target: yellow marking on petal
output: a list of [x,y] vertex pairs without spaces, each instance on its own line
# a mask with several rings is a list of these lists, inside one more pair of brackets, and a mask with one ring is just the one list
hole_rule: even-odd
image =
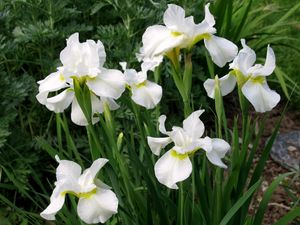
[[210,40],[211,38],[211,34],[207,33],[203,33],[205,34],[201,34],[195,37],[193,43],[195,44],[201,40],[203,39]]
[[96,194],[97,190],[96,188],[94,189],[93,190],[89,192],[85,192],[81,193],[82,192],[77,193],[72,191],[65,191],[61,193],[59,193],[63,196],[67,194],[75,195],[76,197],[81,198],[89,198],[93,195]]
[[94,80],[96,77],[92,77],[88,75],[83,75],[85,76],[79,76],[81,77],[75,76],[69,76],[73,79],[76,79],[78,81],[80,85],[82,85],[86,83],[88,81]]
[[80,198],[89,198],[93,195],[96,194],[97,189],[96,188],[91,191],[86,193],[79,193],[76,195]]
[[207,33],[203,33],[205,34],[201,34],[195,37],[194,36],[193,42],[192,40],[188,48],[190,51],[194,45],[200,41],[204,39],[209,40],[211,39],[211,34]]
[[239,87],[242,87],[246,82],[249,78],[250,77],[246,77],[241,71],[237,70],[234,70],[230,72],[230,75],[234,75],[236,77],[237,81]]
[[141,88],[145,86],[147,81],[145,79],[145,81],[140,83],[136,85],[136,88]]
[[172,31],[171,34],[173,37],[177,37],[183,34],[182,32]]
[[172,156],[181,160],[182,160],[188,157],[188,153],[182,154],[177,153],[175,150],[171,150],[171,156]]
[[265,81],[265,77],[261,76],[257,77],[250,78],[250,80],[254,83],[263,84]]
[[59,78],[61,81],[65,81],[65,79],[63,75],[63,74],[60,73]]

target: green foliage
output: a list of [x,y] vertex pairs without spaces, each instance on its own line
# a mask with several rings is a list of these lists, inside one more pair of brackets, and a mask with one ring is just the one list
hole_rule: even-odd
[[[88,139],[84,136],[86,131],[70,124],[68,111],[64,114],[55,116],[38,104],[35,98],[37,91],[36,81],[42,79],[60,66],[59,53],[65,45],[65,39],[74,32],[80,32],[80,39],[98,39],[102,41],[107,53],[107,67],[115,68],[119,66],[119,62],[127,61],[130,67],[140,68],[135,56],[141,44],[142,34],[148,26],[162,22],[162,15],[170,1],[116,0],[91,0],[87,1],[75,0],[1,0],[0,5],[0,147],[1,183],[0,204],[0,221],[6,224],[42,224],[38,212],[45,208],[54,178],[53,169],[55,165],[52,159],[56,153],[63,158],[74,159],[82,165],[89,165],[89,148],[110,159],[111,167],[105,168],[104,172],[109,176],[102,179],[113,187],[120,200],[119,214],[109,224],[175,224],[177,211],[181,212],[176,203],[180,197],[160,185],[155,179],[153,168],[154,159],[147,146],[146,135],[158,135],[155,123],[160,112],[178,112],[170,117],[171,121],[181,120],[183,103],[177,104],[183,96],[194,109],[201,107],[210,108],[203,87],[203,81],[216,74],[224,75],[225,70],[214,67],[204,48],[197,48],[193,53],[193,76],[189,68],[185,68],[184,86],[181,93],[177,93],[175,82],[170,82],[170,64],[160,67],[160,75],[150,74],[150,79],[159,81],[164,88],[164,95],[160,108],[148,112],[130,101],[130,96],[124,96],[121,101],[122,110],[101,116],[100,125],[87,127]],[[274,46],[281,67],[277,69],[275,82],[279,83],[286,95],[296,86],[295,93],[300,93],[296,76],[300,72],[298,68],[299,40],[294,39],[299,35],[299,30],[295,30],[299,23],[296,16],[300,7],[299,3],[289,9],[284,4],[277,8],[275,4],[264,5],[258,0],[229,1],[217,0],[212,5],[212,12],[216,16],[218,35],[226,37],[238,44],[241,38],[246,38],[254,49],[260,51],[269,43]],[[263,129],[263,124],[256,137],[250,120],[245,115],[244,128],[248,134],[242,133],[244,143],[239,145],[239,132],[236,123],[232,131],[232,142],[234,151],[228,160],[231,164],[230,176],[222,190],[222,200],[227,204],[225,210],[218,212],[222,223],[238,224],[241,219],[247,220],[246,215],[249,205],[248,201],[258,186],[261,173],[270,148],[270,142],[262,160],[253,176],[252,184],[247,184],[247,175],[252,168],[252,163]],[[196,171],[188,182],[195,182],[198,190],[185,189],[181,202],[184,209],[184,221],[188,224],[200,223],[210,225],[220,223],[208,209],[219,206],[211,191],[214,187],[209,182],[216,174],[201,154],[194,164]],[[171,2],[184,6],[188,15],[194,15],[197,22],[202,21],[205,1],[177,0]],[[56,224],[81,224],[75,216],[76,207],[74,201],[71,197],[58,217],[60,221]],[[224,106],[219,112],[218,128],[223,127],[219,134],[223,132],[230,133],[226,124]],[[289,221],[300,209],[296,208],[281,221]],[[244,155],[248,145],[253,142],[254,146],[249,155]],[[116,141],[121,132],[125,133],[123,137]],[[238,160],[241,156],[244,160],[242,165]],[[273,24],[274,17],[279,19]],[[224,104],[220,99],[219,106]],[[111,120],[119,122],[111,124]]]

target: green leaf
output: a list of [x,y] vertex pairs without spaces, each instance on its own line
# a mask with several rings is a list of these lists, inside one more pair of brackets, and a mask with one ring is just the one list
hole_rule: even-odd
[[295,208],[290,211],[284,216],[273,225],[285,225],[292,221],[297,217],[299,217],[300,213],[300,207],[296,207],[298,208]]
[[284,77],[286,77],[286,76],[282,70],[281,71],[280,67],[277,66],[275,70],[275,75],[276,75],[278,80],[285,95],[288,99],[290,99],[290,95],[289,95],[288,91]]
[[273,181],[264,194],[263,197],[262,201],[260,203],[259,207],[256,211],[255,220],[254,218],[253,225],[259,224],[263,224],[262,223],[264,216],[265,211],[271,198],[273,193],[276,189],[277,187],[284,178],[295,173],[296,172],[289,172],[291,173],[286,173],[279,176]]
[[253,194],[257,189],[260,186],[262,179],[259,179],[255,184],[251,186],[247,192],[239,199],[227,213],[223,218],[219,225],[226,225],[235,214],[244,204]]

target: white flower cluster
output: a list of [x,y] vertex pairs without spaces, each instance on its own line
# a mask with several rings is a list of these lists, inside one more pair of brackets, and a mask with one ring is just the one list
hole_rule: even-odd
[[[268,87],[266,79],[275,69],[275,56],[272,48],[268,45],[266,61],[264,65],[254,64],[256,60],[256,53],[246,45],[245,40],[241,40],[243,48],[238,52],[237,46],[227,39],[216,36],[215,21],[209,10],[209,3],[205,7],[205,18],[201,23],[195,24],[193,16],[185,17],[184,9],[174,4],[170,4],[164,14],[163,21],[165,25],[154,25],[147,28],[142,38],[143,45],[137,55],[138,60],[142,61],[139,73],[134,69],[128,69],[126,61],[120,63],[123,71],[105,68],[106,53],[102,42],[90,40],[80,43],[78,33],[72,34],[67,40],[67,46],[60,52],[60,59],[62,66],[58,67],[56,72],[50,74],[44,80],[38,81],[40,91],[36,97],[38,101],[52,111],[58,113],[62,112],[71,104],[71,120],[78,125],[85,126],[89,124],[75,96],[75,80],[89,89],[92,109],[91,116],[93,124],[100,120],[98,114],[103,112],[106,104],[111,111],[120,108],[116,101],[122,95],[126,87],[130,90],[132,100],[137,104],[149,109],[154,108],[160,101],[162,97],[162,87],[147,79],[147,73],[154,70],[162,61],[164,56],[170,57],[170,52],[182,49],[191,50],[195,44],[202,40],[214,63],[220,67],[231,61],[230,67],[231,71],[218,81],[222,96],[227,95],[233,90],[237,83],[243,94],[251,103],[257,112],[269,111],[276,106],[280,99],[279,95]],[[175,143],[155,164],[155,174],[159,182],[174,190],[178,188],[176,183],[187,179],[192,171],[192,164],[189,157],[200,150],[204,150],[207,158],[212,164],[223,168],[227,168],[222,160],[230,149],[230,145],[226,141],[217,138],[203,137],[205,128],[199,117],[205,110],[199,110],[190,114],[183,122],[183,127],[173,126],[171,131],[167,131],[165,127],[166,116],[162,115],[159,119],[159,131],[168,137],[148,137],[147,141],[152,152],[158,156],[163,148],[171,143]],[[81,168],[77,163],[66,160],[61,160],[57,157],[58,165],[56,172],[56,178],[55,187],[50,199],[50,205],[40,214],[43,218],[54,221],[56,213],[63,207],[66,194],[73,194],[79,198],[77,210],[79,216],[85,223],[103,223],[118,211],[118,199],[109,187],[96,178],[97,173],[108,160],[100,158],[94,161],[91,167],[87,169],[81,174]],[[209,79],[203,84],[209,97],[214,98],[216,83],[214,79]]]

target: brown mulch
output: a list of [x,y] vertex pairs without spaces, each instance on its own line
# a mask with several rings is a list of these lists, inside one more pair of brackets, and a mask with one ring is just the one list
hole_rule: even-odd
[[[298,197],[299,200],[300,196],[300,179],[290,180],[293,178],[291,177],[284,181],[285,185],[280,185],[273,194],[272,198],[269,203],[265,215],[264,219],[263,224],[268,225],[272,225],[288,212],[293,204],[293,200],[288,194],[289,192]],[[257,206],[259,202],[262,198],[264,192],[275,178],[279,175],[285,173],[289,172],[288,170],[277,163],[270,158],[266,163],[263,175],[264,180],[261,188],[256,197],[257,201],[253,203],[253,209]],[[281,123],[280,129],[279,133],[283,133],[295,130],[300,130],[300,112],[295,112],[291,111],[286,113]],[[279,107],[271,112],[266,124],[264,135],[264,141],[271,136],[272,131],[280,117],[283,107]],[[255,161],[258,161],[260,156],[261,152],[258,152]],[[300,216],[297,222],[300,223]],[[296,221],[290,224],[297,224]]]

